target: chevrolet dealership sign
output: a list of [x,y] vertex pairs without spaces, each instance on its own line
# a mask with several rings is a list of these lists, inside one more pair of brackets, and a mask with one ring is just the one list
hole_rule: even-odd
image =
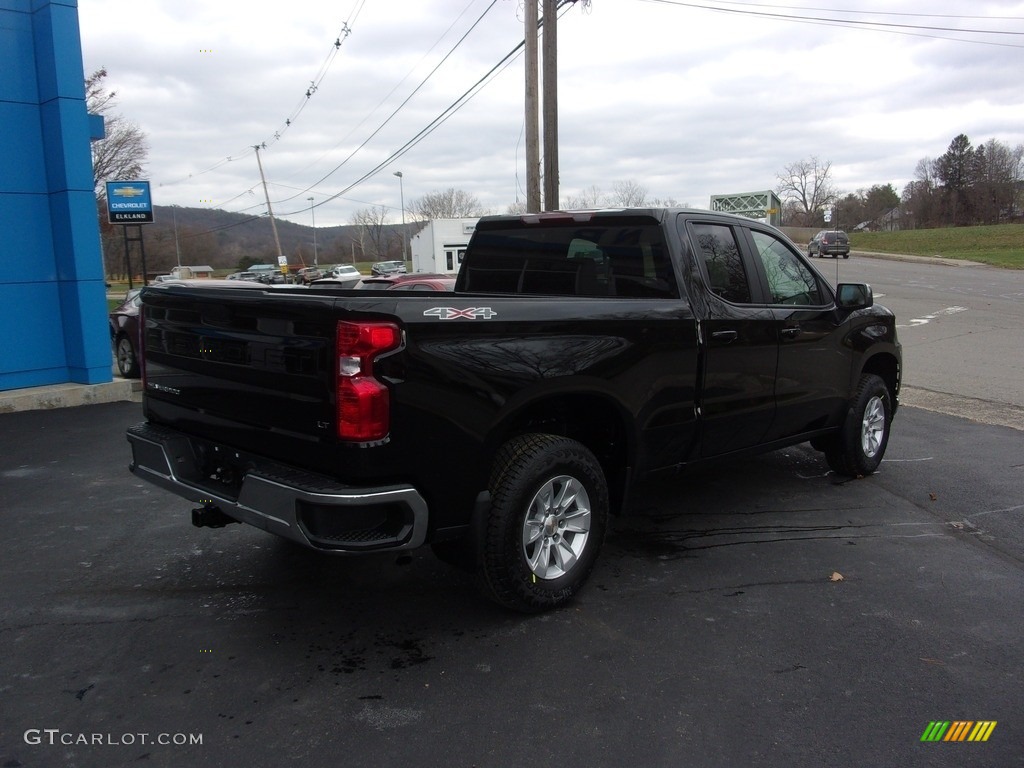
[[151,198],[149,181],[115,181],[106,183],[107,208],[109,224],[144,224],[153,222],[153,207]]

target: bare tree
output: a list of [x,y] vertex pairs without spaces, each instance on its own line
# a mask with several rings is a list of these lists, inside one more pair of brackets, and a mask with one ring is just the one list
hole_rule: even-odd
[[777,175],[778,184],[775,190],[785,203],[795,203],[797,208],[804,216],[806,226],[813,226],[817,221],[820,213],[837,200],[837,193],[831,182],[831,161],[820,161],[816,155],[808,159],[796,161],[786,166],[782,172]]
[[916,165],[915,178],[903,191],[903,216],[908,225],[917,228],[947,225],[995,224],[1018,216],[1024,146],[1012,148],[992,139],[974,148],[966,135],[960,134],[953,139],[945,153],[936,159],[924,158]]
[[571,195],[565,198],[565,208],[570,210],[577,209],[589,209],[605,207],[607,198],[597,185],[594,184],[575,195]]
[[386,254],[387,244],[388,228],[386,223],[388,208],[382,205],[357,210],[351,217],[351,223],[356,226],[355,238],[359,245],[364,257],[370,260],[379,260]]
[[116,91],[106,89],[104,81],[108,72],[101,67],[86,78],[85,85],[87,110],[92,114],[98,114],[104,117],[105,138],[92,143],[92,153],[95,189],[99,198],[105,197],[105,182],[116,179],[125,180],[139,179],[142,174],[148,155],[148,144],[146,136],[137,125],[113,111],[116,105]]
[[648,201],[646,204],[654,208],[692,208],[693,206],[687,203],[683,203],[670,196],[663,199],[655,197]]
[[915,170],[915,180],[908,183],[904,189],[901,197],[903,226],[910,229],[934,226],[938,220],[938,205],[937,184],[935,178],[935,161],[928,156],[918,161]]
[[1018,146],[1015,150],[993,138],[976,149],[976,188],[974,192],[975,204],[980,222],[996,224],[1013,215],[1014,205],[1017,194],[1022,147]]
[[449,188],[443,191],[436,190],[427,194],[412,203],[409,209],[414,217],[422,220],[447,219],[479,216],[484,215],[486,211],[476,196],[463,190]]
[[613,190],[610,199],[610,204],[614,206],[629,207],[640,207],[647,204],[647,197],[648,191],[646,187],[633,180],[613,182]]

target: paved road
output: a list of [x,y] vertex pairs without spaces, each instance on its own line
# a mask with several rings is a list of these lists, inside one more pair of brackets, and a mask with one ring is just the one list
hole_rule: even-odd
[[[510,615],[479,599],[466,578],[423,553],[352,560],[318,557],[241,525],[215,531],[191,528],[186,504],[131,477],[123,428],[141,418],[140,405],[122,403],[0,415],[0,504],[5,528],[0,574],[0,766],[19,766],[538,766],[807,766],[1024,766],[1022,490],[1021,433],[912,408],[901,410],[882,472],[862,481],[837,482],[810,448],[800,447],[644,491],[633,499],[638,516],[617,523],[590,584],[571,607],[537,618]],[[997,720],[988,743],[922,744],[919,737],[933,720]],[[148,741],[202,738],[201,745],[144,743]]]
[[858,258],[856,254],[848,260],[815,260],[816,264],[834,283],[838,267],[840,280],[871,283],[878,301],[896,311],[904,354],[906,394],[903,401],[934,410],[972,418],[985,423],[1004,424],[1024,430],[1024,354],[1021,341],[1024,330],[1024,270],[1006,270],[983,266],[939,266],[930,263]]

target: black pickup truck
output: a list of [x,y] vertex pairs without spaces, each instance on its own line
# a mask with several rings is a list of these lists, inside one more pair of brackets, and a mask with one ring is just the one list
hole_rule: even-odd
[[229,284],[166,284],[143,291],[144,422],[129,429],[133,473],[196,503],[192,521],[201,527],[243,521],[325,553],[352,553],[406,550],[430,543],[439,556],[474,570],[486,595],[513,609],[533,612],[561,605],[577,591],[593,567],[611,514],[619,513],[636,481],[727,457],[736,458],[809,440],[835,472],[857,477],[872,474],[884,455],[900,387],[901,355],[893,313],[875,304],[867,284],[830,285],[781,232],[752,220],[690,209],[630,209],[483,217],[477,225],[452,294]]

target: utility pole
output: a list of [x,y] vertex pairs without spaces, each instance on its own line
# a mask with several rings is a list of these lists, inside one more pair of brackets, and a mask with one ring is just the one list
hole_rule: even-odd
[[[257,160],[267,205],[268,213],[279,260],[283,255],[273,214],[259,152],[262,145],[254,145]],[[281,270],[287,275],[286,263]]]
[[543,123],[544,145],[544,209],[550,211],[559,210],[558,116],[557,85],[557,0],[543,0]]
[[317,247],[315,223],[315,207],[313,206],[314,198],[312,196],[306,199],[311,203],[311,210],[313,234],[314,260],[314,267],[318,267],[318,260]]
[[538,0],[525,0],[525,122],[526,144],[526,174],[527,192],[526,209],[529,213],[541,212],[540,183],[539,109],[538,98]]
[[177,264],[178,268],[182,266],[181,261],[181,255],[178,232],[176,217],[176,211],[179,206],[173,204],[172,208],[175,243]]
[[402,243],[403,261],[408,262],[407,242],[405,220],[404,197],[404,179],[402,171],[396,171],[393,175],[399,178],[400,184],[400,197],[402,228]]

